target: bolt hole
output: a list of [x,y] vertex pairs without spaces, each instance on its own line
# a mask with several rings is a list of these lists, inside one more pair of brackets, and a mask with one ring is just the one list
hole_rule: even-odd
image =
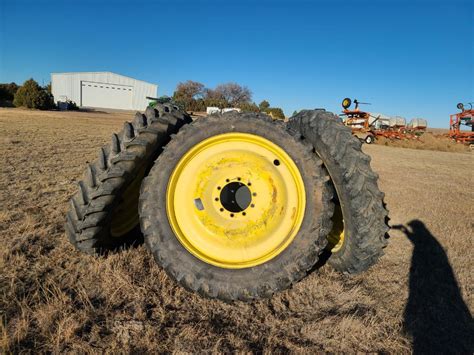
[[215,201],[219,201],[219,197],[218,199],[216,196]]
[[251,182],[247,182],[249,183],[246,185],[251,186],[252,185]]
[[234,217],[234,214],[232,213],[231,212],[230,217]]
[[228,179],[226,179],[226,182],[230,182],[230,180]]
[[236,179],[239,181],[241,181],[241,178],[239,177]]
[[251,194],[254,196],[256,196],[258,194],[255,192]]
[[246,212],[243,212],[242,215],[245,216],[246,214]]
[[223,212],[224,210],[224,208],[220,208],[220,211]]
[[251,207],[254,208],[256,206],[253,204],[251,204]]
[[221,190],[221,187],[219,186],[216,188],[219,190]]
[[280,165],[280,161],[277,159],[276,158],[273,162],[273,163],[275,166],[279,166]]

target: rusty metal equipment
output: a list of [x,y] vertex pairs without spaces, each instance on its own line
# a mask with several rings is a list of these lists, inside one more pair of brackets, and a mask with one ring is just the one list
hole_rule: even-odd
[[374,125],[375,121],[371,122],[370,121],[371,116],[369,112],[363,111],[359,109],[359,105],[363,104],[366,105],[370,105],[370,103],[365,103],[359,102],[356,98],[354,101],[355,107],[351,110],[352,100],[349,98],[344,98],[342,102],[343,109],[343,113],[340,115],[347,117],[343,120],[345,125],[351,128],[353,135],[368,144],[374,143],[376,135],[376,131]]
[[[474,115],[473,102],[466,104],[470,106],[469,110],[465,108],[464,104],[460,103],[457,104],[457,108],[462,111],[455,114],[450,115],[450,123],[448,136],[457,142],[467,144],[474,146]],[[471,128],[471,131],[463,130],[464,126]]]
[[[397,117],[390,118],[390,123],[387,125],[382,122],[387,118],[382,118],[382,114],[374,115],[370,113],[359,109],[360,104],[370,105],[370,103],[365,103],[354,100],[355,108],[349,109],[353,101],[349,98],[345,98],[342,103],[343,109],[341,116],[345,116],[344,123],[345,125],[350,127],[354,136],[367,143],[368,144],[374,143],[377,137],[382,137],[393,140],[396,139],[400,140],[413,139],[418,139],[420,135],[424,133],[426,129],[426,120],[414,119],[411,121],[424,121],[424,126],[422,127],[406,125],[405,118],[396,116]],[[380,121],[381,125],[376,123]]]

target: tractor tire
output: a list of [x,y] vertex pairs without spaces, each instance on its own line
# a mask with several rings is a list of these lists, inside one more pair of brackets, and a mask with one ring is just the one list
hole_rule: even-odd
[[331,229],[332,195],[328,176],[322,168],[322,162],[312,151],[312,146],[300,139],[298,135],[291,135],[283,123],[275,122],[268,116],[261,114],[229,112],[221,115],[210,115],[182,128],[166,147],[142,184],[139,205],[140,222],[146,245],[158,263],[170,277],[186,288],[203,296],[227,301],[240,300],[246,301],[270,296],[276,292],[287,288],[305,276],[317,262],[319,255],[327,243],[326,237]]
[[366,144],[371,144],[375,142],[375,137],[373,135],[369,135],[364,139],[366,140],[364,140]]
[[67,213],[65,229],[70,242],[79,250],[88,254],[100,254],[135,243],[142,238],[139,227],[138,206],[139,190],[142,179],[146,176],[154,161],[162,151],[162,147],[169,142],[171,134],[177,133],[181,126],[192,121],[187,114],[163,105],[154,108],[148,107],[144,114],[137,112],[132,123],[125,121],[123,130],[117,134],[113,134],[111,144],[100,149],[98,159],[87,166],[84,179],[78,183],[79,188],[77,193],[70,198],[70,207]]
[[327,238],[329,242],[326,251],[329,264],[339,271],[351,274],[362,272],[374,265],[383,253],[383,248],[387,245],[388,219],[388,212],[385,208],[384,195],[379,189],[377,184],[378,176],[370,167],[370,157],[362,152],[360,141],[352,135],[349,128],[340,123],[337,116],[324,110],[304,110],[289,119],[289,127],[311,143],[316,153],[321,159],[331,178],[335,192],[334,196],[335,210],[333,217],[333,229]]

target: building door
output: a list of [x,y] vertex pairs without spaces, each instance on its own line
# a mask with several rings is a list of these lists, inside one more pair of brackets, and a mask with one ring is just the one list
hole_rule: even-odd
[[95,82],[81,81],[81,106],[86,107],[121,109],[132,110],[132,101],[133,87],[129,86]]

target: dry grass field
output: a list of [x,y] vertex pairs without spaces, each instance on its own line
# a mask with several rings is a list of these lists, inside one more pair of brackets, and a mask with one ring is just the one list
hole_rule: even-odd
[[465,144],[458,143],[454,141],[450,138],[445,136],[441,133],[426,132],[421,136],[417,139],[393,140],[382,137],[377,137],[376,144],[394,147],[415,149],[422,150],[428,150],[450,152],[460,152],[458,153],[468,152],[471,150],[469,146]]
[[268,300],[230,304],[200,298],[180,288],[160,270],[143,246],[100,258],[83,255],[73,249],[65,237],[63,225],[68,199],[75,190],[87,161],[95,159],[98,149],[132,115],[120,113],[41,112],[0,108],[0,317],[0,347],[3,352],[19,352],[31,349],[41,352],[197,352],[305,352],[438,352],[473,353],[474,267],[473,248],[474,226],[474,154],[405,149],[377,145],[363,147],[372,158],[372,167],[380,174],[380,187],[385,193],[393,228],[385,255],[376,266],[364,274],[353,277],[342,275],[324,265],[292,288]]

